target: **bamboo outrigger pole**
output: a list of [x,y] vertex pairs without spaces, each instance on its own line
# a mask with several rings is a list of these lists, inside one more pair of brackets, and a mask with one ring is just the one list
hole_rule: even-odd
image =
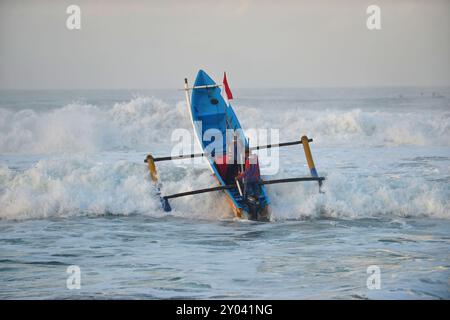
[[[319,177],[313,160],[312,155],[309,144],[309,140],[306,135],[305,135],[301,137],[301,141],[303,145],[304,150],[306,159],[310,170],[311,176],[316,178]],[[321,188],[322,184],[322,180],[318,180],[319,186],[319,192],[322,192]]]
[[[163,197],[165,200],[169,199],[197,194],[210,192],[219,191],[236,188],[236,185],[227,185],[223,186],[220,186],[190,191],[164,196]],[[297,182],[314,181],[318,181],[320,182],[326,179],[323,177],[301,177],[297,178],[289,178],[272,180],[262,181],[258,184],[265,185],[283,183]]]
[[146,159],[143,161],[147,163],[147,164],[150,175],[152,182],[156,189],[157,193],[157,194],[160,198],[161,204],[164,210],[164,211],[169,212],[171,211],[171,207],[167,199],[162,196],[161,195],[161,184],[158,180],[157,172],[155,164],[152,155],[148,155]]
[[[208,157],[211,155],[208,153],[196,153],[192,154],[182,155],[177,156],[173,156],[159,157],[153,158],[154,162],[173,160],[178,160],[191,158],[204,157]],[[299,141],[283,142],[285,143],[274,144],[259,146],[250,147],[249,150],[258,150],[272,148],[289,146],[301,144],[305,143],[301,140],[297,140]],[[308,142],[313,142],[313,139],[308,139]]]

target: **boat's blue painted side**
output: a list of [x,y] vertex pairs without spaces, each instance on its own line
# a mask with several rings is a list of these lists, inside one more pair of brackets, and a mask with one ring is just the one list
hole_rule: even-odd
[[[227,149],[226,140],[226,130],[229,129],[237,130],[239,143],[244,146],[248,146],[248,141],[244,135],[238,119],[231,106],[228,107],[221,94],[221,89],[218,87],[193,89],[191,103],[191,113],[194,127],[200,143],[203,150],[208,151],[208,146],[211,142],[205,133],[209,129],[219,130],[222,134],[222,149],[218,148],[215,149],[216,154],[225,153]],[[237,209],[241,209],[246,212],[249,211],[237,189],[231,189],[226,191],[228,195]],[[197,76],[193,87],[217,84],[201,69]],[[216,166],[213,158],[209,158],[209,162],[210,166],[221,185],[225,185],[224,181],[220,175]],[[262,186],[262,193],[260,201],[263,208],[269,204],[269,200],[264,186]]]

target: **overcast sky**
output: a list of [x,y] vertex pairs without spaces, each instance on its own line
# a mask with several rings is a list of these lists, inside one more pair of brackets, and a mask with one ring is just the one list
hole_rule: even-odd
[[[186,75],[192,81],[198,69],[202,68],[217,78],[226,69],[231,84],[235,87],[388,86],[393,85],[450,86],[450,0],[403,0],[379,1],[351,0],[293,1],[207,0],[91,1],[72,0],[68,1],[0,1],[0,88],[33,89],[135,89],[180,88]],[[381,30],[369,31],[366,27],[366,9],[371,3],[381,6]],[[67,30],[66,25],[66,7],[74,3],[81,7],[81,30]]]

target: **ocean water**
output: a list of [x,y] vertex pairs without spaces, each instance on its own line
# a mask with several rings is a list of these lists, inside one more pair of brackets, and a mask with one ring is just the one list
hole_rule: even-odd
[[[286,89],[243,89],[235,91],[234,107],[244,129],[278,129],[280,141],[297,140],[303,133],[314,139],[311,147],[319,174],[327,177],[321,194],[316,183],[272,185],[267,187],[271,202],[272,222],[260,223],[234,219],[223,194],[219,192],[171,200],[173,212],[163,213],[143,160],[148,153],[158,156],[168,155],[178,142],[171,139],[175,129],[192,130],[182,92],[174,90],[146,91],[0,91],[0,299],[59,299],[113,298],[142,299],[191,298],[243,299],[449,299],[450,292],[450,88],[340,88]],[[157,164],[164,194],[215,186],[215,181],[205,162],[178,161]],[[264,178],[307,176],[308,170],[301,145],[280,149],[278,171]],[[68,266],[79,266],[80,272],[80,289],[68,289]],[[273,158],[260,154],[263,174]]]

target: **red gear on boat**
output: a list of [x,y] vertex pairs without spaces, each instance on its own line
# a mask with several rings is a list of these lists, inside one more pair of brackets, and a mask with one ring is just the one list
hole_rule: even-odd
[[[227,155],[222,155],[224,156],[219,157],[217,161],[216,159],[216,165],[219,173],[222,178],[224,178],[226,177],[227,169]],[[219,160],[221,161],[218,161]]]

